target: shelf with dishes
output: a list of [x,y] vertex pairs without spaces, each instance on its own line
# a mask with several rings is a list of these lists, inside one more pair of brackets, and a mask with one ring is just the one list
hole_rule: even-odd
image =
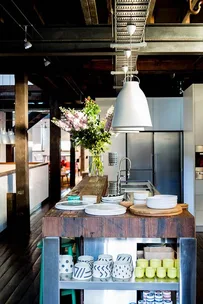
[[174,258],[174,250],[170,247],[155,247],[145,246],[142,254],[140,249],[137,253],[137,258],[134,263],[132,254],[124,253],[118,253],[114,261],[112,254],[99,254],[96,259],[90,255],[82,255],[78,257],[76,263],[71,255],[60,255],[59,262],[60,288],[99,290],[107,289],[110,290],[173,290],[179,290],[179,260]]
[[147,279],[143,279],[142,281],[138,279],[132,278],[128,281],[115,281],[111,278],[104,280],[104,281],[97,279],[92,278],[92,279],[88,281],[76,280],[72,279],[66,280],[61,280],[59,281],[59,285],[60,289],[74,289],[97,290],[163,290],[179,291],[179,284],[177,280],[172,280],[170,281],[166,279],[161,281],[155,278],[156,279],[151,280]]

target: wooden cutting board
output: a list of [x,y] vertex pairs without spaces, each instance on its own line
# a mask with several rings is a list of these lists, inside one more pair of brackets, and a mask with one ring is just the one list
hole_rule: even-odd
[[134,205],[129,208],[129,209],[131,213],[135,215],[146,216],[156,216],[154,217],[163,216],[171,216],[178,215],[182,213],[182,207],[178,205],[174,208],[168,209],[155,209],[149,208],[145,205]]

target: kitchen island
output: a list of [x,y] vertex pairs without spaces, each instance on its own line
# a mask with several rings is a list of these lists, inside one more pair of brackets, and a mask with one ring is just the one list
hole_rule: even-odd
[[[142,217],[133,215],[127,211],[125,214],[113,216],[92,216],[87,214],[83,211],[64,211],[53,208],[46,215],[43,219],[44,265],[44,304],[60,304],[59,289],[85,289],[85,294],[92,290],[129,290],[133,291],[140,290],[178,290],[180,296],[179,303],[184,304],[196,304],[196,253],[195,222],[194,217],[185,209],[179,216],[157,217]],[[92,255],[96,258],[99,253],[106,253],[115,254],[115,250],[119,253],[124,252],[132,254],[134,262],[137,256],[137,244],[174,244],[177,248],[177,257],[180,258],[180,281],[160,281],[156,280],[149,282],[138,282],[133,279],[129,282],[88,282],[69,280],[71,281],[60,281],[58,269],[60,237],[81,237],[83,241],[83,254]],[[103,177],[97,178],[97,185],[93,181],[94,177],[91,178],[87,177],[74,188],[71,194],[97,194],[99,202],[101,195],[105,194],[107,183],[107,177]],[[92,303],[87,301],[84,303]]]

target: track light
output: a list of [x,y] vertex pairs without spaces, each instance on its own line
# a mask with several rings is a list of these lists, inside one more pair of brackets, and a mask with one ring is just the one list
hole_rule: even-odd
[[45,58],[44,59],[44,64],[46,68],[48,66],[52,63],[50,61]]
[[25,35],[24,44],[24,48],[27,49],[31,48],[32,46],[31,41],[30,43],[27,39],[27,25],[25,25]]

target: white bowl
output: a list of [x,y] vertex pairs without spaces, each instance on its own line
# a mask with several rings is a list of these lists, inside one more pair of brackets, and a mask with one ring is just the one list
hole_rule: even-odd
[[146,191],[140,191],[142,190],[138,191],[135,191],[134,194],[134,199],[138,199],[141,200],[139,199],[143,200],[147,198],[149,193],[147,192],[149,191],[144,190]]
[[83,202],[85,202],[87,204],[93,204],[97,203],[97,196],[95,195],[83,195],[82,198]]
[[159,195],[152,197],[148,197],[147,200],[147,207],[154,209],[169,209],[174,208],[177,204],[177,196],[168,198],[167,197],[157,196]]
[[143,205],[146,205],[146,199],[142,200],[144,199],[134,199],[134,205],[141,205],[139,204]]
[[170,200],[174,201],[177,201],[178,198],[177,195],[155,195],[154,198],[159,199],[167,200],[168,201],[172,201]]

